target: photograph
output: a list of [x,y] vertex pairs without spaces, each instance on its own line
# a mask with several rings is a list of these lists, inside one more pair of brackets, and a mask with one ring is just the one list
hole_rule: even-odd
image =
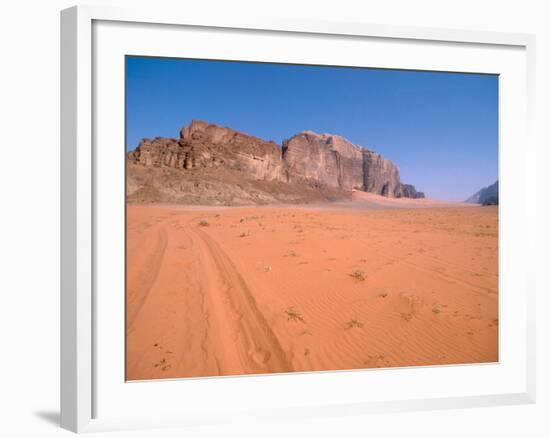
[[359,66],[316,65],[138,56],[125,57],[125,258],[125,365],[126,381],[378,369],[429,366],[459,366],[499,362],[499,75],[491,74],[389,69]]

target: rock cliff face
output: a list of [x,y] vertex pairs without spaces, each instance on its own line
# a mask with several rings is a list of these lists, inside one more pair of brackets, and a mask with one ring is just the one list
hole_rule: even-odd
[[144,139],[136,149],[128,154],[128,161],[151,167],[167,167],[187,170],[223,167],[241,172],[250,179],[271,180],[278,180],[282,178],[283,169],[280,148],[276,143],[264,141],[258,138],[227,128],[200,121],[194,121],[189,125],[181,130],[179,139],[167,138]]
[[361,150],[342,137],[324,134],[320,135],[309,131],[305,131],[283,142],[282,151],[289,182],[298,182],[304,180],[313,180],[330,187],[337,187],[346,190],[363,189],[363,164]]
[[330,187],[337,187],[344,190],[361,190],[389,197],[423,198],[424,194],[415,190],[414,186],[401,183],[398,167],[394,163],[372,150],[355,145],[341,136],[329,134],[319,134],[309,131],[305,131],[283,142],[283,160],[287,170],[289,181],[306,179],[313,180]]
[[[276,184],[278,188],[265,186],[262,190],[277,190],[288,195],[281,201],[302,202],[300,191],[309,193],[308,200],[315,191],[323,198],[341,195],[358,189],[390,197],[404,197],[417,198],[425,196],[411,185],[401,183],[397,166],[374,151],[358,146],[339,136],[330,134],[319,134],[309,131],[302,132],[283,142],[282,148],[274,142],[266,141],[228,128],[199,121],[194,121],[180,131],[180,138],[166,138],[144,139],[136,149],[128,154],[129,195],[138,191],[145,202],[153,192],[162,200],[166,197],[167,186],[171,186],[170,202],[184,199],[188,202],[202,182],[208,180],[212,190],[211,197],[206,201],[198,199],[197,202],[213,202],[216,198],[214,191],[219,189],[218,197],[231,197],[232,187],[239,190],[239,199],[246,203],[248,190],[254,192],[260,182]],[[256,194],[266,203],[272,202],[275,194],[262,193]],[[156,169],[157,178],[147,178],[142,168]],[[248,185],[248,189],[243,189],[243,184]],[[164,170],[162,178],[159,168]],[[189,180],[195,181],[190,187]]]

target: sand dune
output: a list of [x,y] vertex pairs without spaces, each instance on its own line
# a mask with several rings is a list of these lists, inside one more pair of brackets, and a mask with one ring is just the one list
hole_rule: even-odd
[[470,207],[474,204],[458,203],[454,203],[447,201],[425,198],[391,198],[372,193],[356,190],[352,192],[351,201],[353,202],[342,203],[358,208],[365,209],[410,208],[432,208],[455,207]]
[[146,379],[446,364],[498,362],[498,211],[496,207],[454,207],[428,200],[390,200],[380,208],[380,199],[360,195],[355,208],[334,205],[329,208],[313,207],[188,208],[163,206],[128,206],[127,261],[127,379]]

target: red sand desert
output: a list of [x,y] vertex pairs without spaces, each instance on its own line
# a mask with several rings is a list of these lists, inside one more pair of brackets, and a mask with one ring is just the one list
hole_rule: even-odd
[[367,194],[355,194],[353,204],[312,207],[192,207],[149,205],[127,205],[127,380],[131,380],[351,369],[493,362],[498,360],[498,208],[431,203],[426,200],[390,200]]

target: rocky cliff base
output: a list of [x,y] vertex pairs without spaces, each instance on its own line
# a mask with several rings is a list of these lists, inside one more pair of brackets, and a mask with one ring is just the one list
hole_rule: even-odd
[[278,181],[255,180],[243,178],[241,173],[228,169],[223,168],[184,172],[168,167],[147,167],[129,162],[127,169],[127,202],[134,204],[165,203],[170,204],[228,206],[264,205],[275,204],[294,204],[328,202],[347,199],[351,199],[351,192],[333,188],[310,185],[289,184]]

